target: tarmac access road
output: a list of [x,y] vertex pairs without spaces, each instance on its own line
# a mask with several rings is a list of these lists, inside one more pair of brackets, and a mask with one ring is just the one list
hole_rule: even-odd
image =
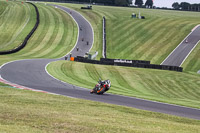
[[[5,64],[0,67],[0,72],[1,80],[5,82],[10,82],[14,86],[19,86],[22,88],[27,87],[36,90],[40,90],[45,92],[57,94],[75,98],[85,99],[95,101],[113,104],[131,107],[140,109],[145,110],[157,112],[173,115],[190,118],[200,120],[200,110],[192,108],[163,103],[146,100],[136,98],[110,94],[107,93],[103,95],[90,94],[90,90],[85,88],[81,88],[58,80],[54,78],[47,73],[46,68],[47,64],[53,61],[62,60],[64,59],[62,58],[58,59],[34,59],[22,60],[10,62]],[[71,15],[80,27],[80,24],[82,29],[79,33],[77,44],[71,52],[74,56],[83,55],[91,49],[93,42],[93,31],[91,26],[82,15],[75,11],[61,6],[53,5],[65,11]],[[80,39],[85,38],[89,43],[89,45],[85,45],[85,42]],[[77,51],[76,47],[79,47],[79,51]],[[84,31],[84,34],[80,33]]]
[[161,64],[161,65],[176,66],[181,66],[187,58],[192,51],[197,45],[200,41],[200,26],[196,26],[194,30],[192,30],[192,32],[177,46],[170,54]]

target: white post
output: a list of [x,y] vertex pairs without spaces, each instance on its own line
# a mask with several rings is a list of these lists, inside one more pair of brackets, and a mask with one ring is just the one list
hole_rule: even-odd
[[139,10],[139,14],[138,18],[141,19],[140,11]]

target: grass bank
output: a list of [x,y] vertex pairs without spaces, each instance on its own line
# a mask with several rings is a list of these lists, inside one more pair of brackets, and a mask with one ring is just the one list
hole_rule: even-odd
[[34,7],[32,5],[25,3],[23,4],[19,2],[12,2],[0,1],[0,32],[0,50],[3,51],[4,51],[16,48],[17,47],[22,43],[26,36],[31,30],[34,26],[36,21],[35,17],[36,15]]
[[[25,48],[18,52],[10,55],[1,55],[0,58],[0,65],[9,61],[22,59],[39,58],[58,58],[63,56],[67,54],[74,46],[76,42],[78,31],[76,23],[73,20],[69,15],[62,11],[53,7],[45,5],[46,4],[35,4],[38,8],[40,15],[40,23],[37,30],[35,32],[28,42],[27,46]],[[12,21],[11,17],[10,19],[9,17],[7,21],[12,22]],[[15,2],[8,2],[15,5],[17,3]],[[35,11],[34,10],[32,15],[35,17],[34,15]],[[33,19],[31,23],[35,24]],[[1,30],[0,33],[1,33],[5,34]],[[1,40],[3,40],[3,38],[0,39]],[[11,10],[10,8],[7,9]]]
[[[138,110],[131,108],[94,102],[76,99],[67,98],[62,96],[57,96],[27,91],[16,90],[0,83],[0,132],[78,132],[182,132],[199,132],[200,125],[199,121],[186,119],[152,112]],[[54,58],[65,55],[70,50],[71,44],[74,44],[77,29],[74,22],[72,20],[66,13],[52,7],[46,6],[43,4],[35,4],[38,6],[41,16],[41,24],[29,43],[27,47],[18,53],[5,56],[0,56],[0,64],[13,60],[29,58]],[[113,85],[113,90],[123,90],[120,93],[131,92],[131,96],[135,91],[138,96],[147,96],[141,93],[143,88],[146,94],[153,95],[154,97],[159,93],[159,89],[151,94],[148,90],[148,83],[146,88],[142,79],[138,84],[142,87],[128,90],[129,89],[124,90],[127,85],[133,87],[136,82],[131,82],[131,84],[126,84],[126,80],[123,80],[123,75],[118,74],[118,67],[112,70],[105,67],[99,68],[94,68],[94,66],[90,66],[71,64],[67,67],[65,63],[63,69],[56,69],[52,68],[52,73],[60,73],[58,77],[70,78],[66,77],[65,73],[69,73],[69,76],[74,76],[73,73],[77,73],[80,74],[76,82],[82,79],[92,79],[85,82],[93,87],[100,73],[102,78],[109,78],[109,74]],[[146,81],[151,80],[151,75],[154,75],[155,71],[145,71],[148,75],[143,73],[141,68],[141,75],[139,71],[135,78],[143,77],[147,76]],[[191,102],[193,106],[198,106],[198,102],[194,103],[198,97],[194,94],[189,94],[189,96],[185,95],[187,102]],[[189,81],[189,83],[196,82],[190,85],[192,86],[199,85],[198,81],[194,78]],[[164,75],[170,79],[168,84],[173,83],[171,74],[166,74]],[[66,67],[72,70],[72,72],[65,72]],[[90,73],[91,76],[86,77],[84,73]],[[96,17],[92,12],[84,11],[90,14]],[[81,72],[77,71],[77,67],[84,71]],[[111,78],[120,75],[119,79]],[[110,71],[113,73],[105,73],[102,71]],[[180,75],[178,75],[178,81],[181,82]],[[186,80],[182,86],[187,85]],[[167,98],[163,93],[162,97]],[[181,97],[177,93],[178,99]],[[95,35],[97,37],[100,33],[100,32]],[[124,72],[129,73],[128,69]],[[194,95],[193,99],[189,98]],[[57,28],[56,24],[60,24]],[[87,71],[90,69],[95,71]],[[125,74],[128,79],[130,77]],[[158,77],[162,77],[162,73]],[[131,76],[128,81],[130,83]],[[174,93],[171,97],[175,97]],[[94,20],[98,23],[100,21]],[[199,91],[194,89],[197,93]],[[191,92],[186,89],[185,91]],[[119,88],[114,88],[119,86]]]
[[184,63],[183,63],[182,67],[183,67],[185,71],[191,71],[197,73],[198,70],[199,72],[200,68],[200,53],[199,55],[200,51],[200,42],[193,51],[188,57]]
[[101,59],[99,58],[102,57],[102,33],[103,35],[102,30],[102,15],[97,12],[95,11],[97,10],[85,10],[79,9],[83,6],[84,6],[86,5],[76,4],[67,4],[55,3],[57,4],[68,7],[69,8],[73,9],[77,11],[83,15],[91,24],[93,28],[94,34],[94,44],[91,50],[92,52],[97,51],[98,51],[99,55],[98,53],[97,59]]
[[[93,5],[93,10],[80,10],[81,6],[85,6],[86,5],[74,4],[61,4],[74,9],[78,11],[86,17],[90,21],[93,26],[95,30],[95,39],[93,51],[98,50],[101,54],[102,48],[102,17],[105,16],[107,21],[107,54],[108,58],[134,59],[137,60],[150,60],[154,64],[160,64],[173,50],[191,31],[195,26],[199,24],[200,20],[200,14],[196,12],[171,11],[167,10],[159,10],[121,7],[99,6]],[[186,62],[190,62],[183,65],[185,71],[191,71],[196,72],[197,69],[200,69],[200,68],[196,66],[200,66],[200,62],[195,60],[199,59],[199,55],[197,51],[191,57],[186,60]],[[140,10],[141,15],[145,16],[147,18],[145,20],[137,19],[132,19],[130,14],[134,13],[138,14]],[[194,63],[196,68],[193,67]],[[100,53],[99,57],[101,57]]]
[[92,89],[97,82],[99,78],[104,79],[110,79],[112,83],[112,86],[108,93],[110,93],[123,95],[137,97],[146,99],[175,104],[187,106],[191,107],[200,108],[200,92],[199,88],[200,84],[199,80],[200,76],[193,73],[185,73],[169,71],[159,70],[147,69],[113,66],[97,65],[74,62],[58,61],[59,62],[54,62],[50,64],[47,68],[50,74],[59,79],[72,84],[83,87]]
[[28,91],[24,91],[11,88],[7,86],[2,87],[2,84],[0,84],[0,132],[31,133],[38,132],[36,133],[53,132],[84,132],[82,133],[94,132],[98,133],[107,132],[113,133],[120,132],[132,133],[133,132],[160,132],[177,132],[175,133],[200,132],[200,121],[177,117],[164,114],[156,113],[145,111],[138,110],[133,108],[125,107],[102,103],[95,102],[84,100],[69,98],[62,96],[51,95],[47,94]]

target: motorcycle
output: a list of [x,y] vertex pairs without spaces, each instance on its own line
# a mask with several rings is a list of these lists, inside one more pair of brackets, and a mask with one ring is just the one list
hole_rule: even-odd
[[111,86],[111,84],[110,80],[105,80],[103,81],[99,80],[98,82],[93,89],[93,90],[90,91],[91,95],[93,93],[98,94],[102,94],[109,90]]

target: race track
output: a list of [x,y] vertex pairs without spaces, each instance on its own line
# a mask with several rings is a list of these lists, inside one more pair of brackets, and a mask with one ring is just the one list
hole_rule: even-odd
[[[41,90],[52,93],[54,93],[66,96],[84,99],[102,102],[107,103],[132,107],[140,109],[163,113],[180,116],[200,120],[200,110],[191,108],[162,103],[145,100],[135,98],[116,95],[109,94],[101,95],[90,94],[88,89],[77,87],[57,80],[52,77],[46,72],[45,68],[47,64],[53,61],[59,60],[63,60],[64,58],[58,59],[35,59],[15,61],[8,63],[3,65],[0,70],[0,74],[3,79],[16,84],[34,89]],[[81,28],[79,30],[79,34],[77,44],[71,52],[74,57],[78,55],[82,56],[92,48],[93,42],[93,30],[91,26],[85,18],[77,12],[67,8],[59,6],[55,6],[61,9],[70,14]],[[79,47],[79,51],[77,51],[76,47]],[[89,43],[89,45],[86,45],[87,40]],[[84,41],[81,39],[84,38]]]
[[200,39],[200,26],[198,26],[176,47],[176,49],[174,49],[171,53],[161,64],[162,65],[177,66],[181,66],[185,60],[196,46],[199,43]]

